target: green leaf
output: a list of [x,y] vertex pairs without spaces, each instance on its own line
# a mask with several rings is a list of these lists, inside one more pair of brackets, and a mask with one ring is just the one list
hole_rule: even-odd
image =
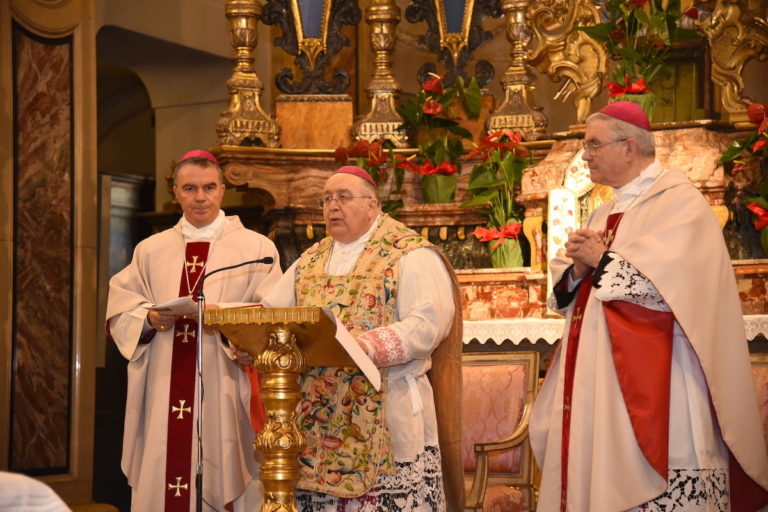
[[733,140],[731,144],[723,153],[718,162],[720,164],[734,160],[745,150],[749,148],[757,139],[757,134],[752,134],[748,139],[744,140],[737,139]]
[[596,25],[585,27],[577,27],[577,29],[583,32],[596,41],[605,42],[611,41],[610,32],[616,29],[616,25],[612,23],[601,23]]
[[498,190],[491,190],[474,196],[474,197],[459,206],[462,208],[467,208],[485,205],[490,204],[497,198],[498,194]]
[[696,30],[688,29],[684,28],[676,27],[674,31],[674,35],[673,37],[675,41],[686,41],[690,40],[701,39],[702,37]]
[[[758,193],[765,198],[768,198],[768,178],[764,179],[758,187]],[[768,203],[764,206],[767,210],[768,208]]]
[[482,105],[482,96],[480,87],[475,77],[472,77],[470,81],[469,87],[465,89],[462,98],[463,105],[469,117],[473,119],[477,118],[479,116]]
[[460,137],[470,140],[473,138],[471,132],[457,124],[448,128],[451,133]]

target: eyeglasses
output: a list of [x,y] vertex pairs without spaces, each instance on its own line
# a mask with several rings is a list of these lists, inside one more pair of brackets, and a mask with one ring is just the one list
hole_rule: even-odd
[[582,148],[585,150],[589,150],[592,154],[603,148],[610,145],[617,143],[626,141],[628,139],[620,139],[614,141],[603,143],[596,143],[593,141],[582,141]]
[[340,205],[344,206],[350,203],[352,200],[361,198],[370,199],[372,198],[369,196],[354,196],[347,194],[342,193],[338,195],[328,194],[317,200],[317,203],[321,208],[330,206],[333,201],[337,200]]

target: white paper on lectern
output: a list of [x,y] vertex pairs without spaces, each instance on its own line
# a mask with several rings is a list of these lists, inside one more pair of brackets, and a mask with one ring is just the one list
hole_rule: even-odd
[[153,311],[175,314],[177,316],[193,316],[197,314],[197,303],[190,298],[186,296],[184,297],[180,297],[164,303],[155,305],[147,308]]
[[336,326],[336,338],[367,378],[376,390],[379,391],[381,387],[381,376],[379,371],[373,362],[361,347],[357,343],[355,339],[330,309],[326,307],[322,307],[323,310],[330,319],[333,320]]

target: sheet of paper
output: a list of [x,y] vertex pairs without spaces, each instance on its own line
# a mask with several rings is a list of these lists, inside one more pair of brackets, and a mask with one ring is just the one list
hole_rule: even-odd
[[336,323],[336,339],[344,348],[377,391],[381,389],[381,376],[379,370],[361,347],[357,343],[355,339],[329,308],[323,307],[324,312]]
[[149,307],[150,310],[166,313],[171,313],[180,316],[194,316],[197,312],[197,303],[188,297],[180,297],[164,303]]

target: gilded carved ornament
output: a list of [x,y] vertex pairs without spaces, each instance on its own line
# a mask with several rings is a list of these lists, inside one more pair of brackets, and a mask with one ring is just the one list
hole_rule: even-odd
[[366,21],[370,27],[370,42],[374,57],[374,71],[372,79],[367,90],[371,100],[371,108],[368,114],[353,126],[352,132],[355,139],[371,141],[383,138],[392,142],[394,147],[407,147],[407,135],[397,129],[402,123],[402,118],[395,110],[395,100],[401,89],[392,73],[393,55],[396,40],[395,29],[401,18],[400,9],[393,0],[372,0],[371,4],[366,10]]
[[219,145],[261,145],[269,147],[278,147],[280,128],[274,119],[264,111],[260,103],[264,87],[254,68],[253,51],[257,43],[257,26],[261,13],[261,5],[255,0],[227,0],[225,7],[225,13],[230,26],[230,42],[235,51],[235,65],[231,78],[226,82],[230,97],[230,105],[228,110],[221,115],[216,127]]
[[536,78],[528,62],[528,48],[533,34],[527,18],[530,0],[502,0],[501,8],[506,20],[506,36],[510,44],[510,52],[511,62],[501,80],[504,91],[504,101],[487,120],[488,132],[509,129],[522,133],[526,139],[531,140],[544,138],[547,130],[548,121],[541,107],[537,106],[534,100],[534,83]]
[[533,30],[534,47],[528,61],[552,80],[563,83],[553,99],[564,100],[571,96],[576,107],[576,123],[583,123],[591,111],[591,102],[601,91],[608,65],[608,54],[604,47],[576,28],[595,24],[600,21],[597,7],[592,0],[542,0],[535,3],[530,14],[530,25]]
[[717,0],[711,16],[698,25],[708,39],[711,51],[711,79],[721,87],[720,96],[723,118],[729,122],[747,121],[746,108],[751,99],[743,95],[744,85],[742,74],[746,62],[754,58],[762,61],[768,59],[768,27],[766,7],[751,9],[752,2],[748,0]]
[[[495,74],[492,64],[484,60],[476,61],[474,73],[469,74],[464,70],[473,58],[473,52],[493,39],[493,33],[483,28],[483,18],[488,17],[497,18],[501,16],[498,0],[465,0],[463,4],[462,17],[459,24],[455,12],[449,13],[444,0],[412,0],[405,12],[406,19],[413,24],[423,22],[427,23],[427,32],[419,38],[419,43],[438,56],[438,61],[444,61],[445,73],[438,73],[437,66],[434,62],[428,62],[421,66],[417,73],[419,82],[423,83],[428,79],[430,74],[440,74],[444,76],[443,85],[452,87],[456,76],[461,76],[467,84],[471,77],[475,77],[480,87],[484,87],[492,81]],[[451,28],[459,25],[462,29],[458,32],[450,32]]]
[[442,47],[447,49],[452,55],[454,62],[458,62],[458,57],[461,49],[467,46],[470,34],[472,17],[474,6],[474,0],[465,0],[460,33],[453,33],[449,32],[445,5],[442,0],[436,0],[435,3],[439,31],[440,43]]
[[[331,58],[345,46],[350,44],[349,38],[341,34],[341,25],[357,25],[360,20],[360,10],[355,0],[313,0],[306,2],[295,0],[268,0],[264,6],[262,22],[267,25],[278,25],[283,33],[274,41],[274,45],[283,49],[287,53],[296,57],[293,63],[301,70],[301,77],[295,79],[293,69],[287,68],[280,71],[275,78],[276,85],[281,92],[288,94],[341,94],[348,88],[350,80],[347,71],[335,67],[331,72],[331,81],[325,80],[326,69],[331,63]],[[311,28],[303,23],[314,21],[312,7],[320,6],[320,26],[312,28],[312,37],[306,37]],[[302,14],[302,8],[310,9]],[[319,34],[313,33],[316,28]]]

